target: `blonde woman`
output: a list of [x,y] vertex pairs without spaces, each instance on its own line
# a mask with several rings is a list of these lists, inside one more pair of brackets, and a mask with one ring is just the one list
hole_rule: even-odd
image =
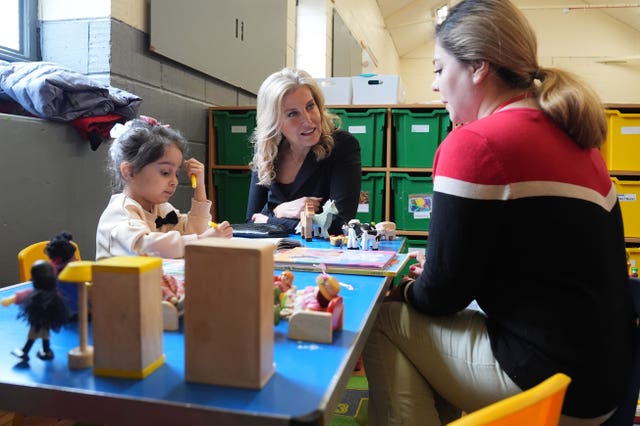
[[329,234],[340,234],[342,225],[356,216],[361,184],[361,168],[360,147],[357,140],[348,132],[336,129],[336,117],[325,110],[323,94],[314,79],[306,71],[286,68],[269,76],[259,88],[257,103],[257,126],[252,138],[254,145],[254,155],[252,163],[252,174],[247,211],[247,220],[257,223],[271,223],[283,225],[290,233],[294,233],[300,217],[300,213],[309,201],[317,213],[323,204],[330,199],[335,201],[338,211],[329,229]]

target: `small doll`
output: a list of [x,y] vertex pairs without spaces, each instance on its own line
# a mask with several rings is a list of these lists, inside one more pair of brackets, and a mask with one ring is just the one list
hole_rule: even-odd
[[279,287],[282,293],[284,293],[293,287],[293,283],[294,275],[291,270],[284,270],[278,277],[274,277],[274,284]]
[[27,341],[22,349],[16,348],[11,353],[24,361],[30,360],[28,354],[36,338],[42,338],[42,350],[38,351],[37,356],[43,360],[50,360],[54,358],[54,354],[50,347],[49,330],[58,331],[68,321],[69,312],[64,300],[57,290],[57,279],[53,265],[47,261],[39,260],[34,263],[31,269],[33,288],[18,292],[13,296],[2,301],[4,307],[14,302],[20,306],[18,317],[27,321],[30,326]]
[[[49,258],[52,265],[53,265],[56,277],[57,277],[67,264],[72,261],[78,260],[76,252],[76,247],[70,242],[74,239],[71,234],[63,231],[51,238],[49,242],[45,248],[45,252]],[[72,283],[58,282],[58,288],[63,297],[66,302],[71,314],[71,320],[76,318],[78,310],[78,293],[77,284]]]
[[170,302],[181,310],[184,304],[185,291],[184,286],[184,281],[179,281],[173,276],[169,274],[163,274],[162,277],[161,287],[162,291],[162,300]]
[[340,284],[338,280],[334,277],[330,275],[325,272],[323,266],[323,272],[319,274],[316,278],[316,282],[318,289],[316,296],[318,303],[322,309],[326,309],[330,301],[335,297],[337,297],[340,290]]
[[45,252],[49,258],[54,268],[56,277],[62,270],[70,261],[77,260],[76,253],[76,247],[70,242],[74,239],[71,234],[63,231],[51,238],[49,242],[45,248]]
[[301,290],[297,291],[293,311],[305,310],[320,311],[326,311],[331,300],[339,296],[340,288],[340,283],[335,277],[325,272],[325,265],[321,265],[322,271],[316,278],[316,286],[308,286]]

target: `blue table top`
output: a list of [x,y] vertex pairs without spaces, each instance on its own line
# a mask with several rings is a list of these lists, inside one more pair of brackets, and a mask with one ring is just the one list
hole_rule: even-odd
[[[143,380],[108,378],[93,375],[92,369],[70,370],[67,365],[67,352],[80,344],[76,324],[70,324],[58,333],[51,334],[51,347],[55,354],[55,360],[43,361],[35,356],[42,343],[37,339],[30,353],[31,360],[26,364],[10,354],[12,349],[22,347],[27,339],[28,325],[16,318],[19,308],[15,305],[0,308],[0,408],[44,416],[70,418],[88,422],[144,424],[238,424],[238,421],[271,424],[287,424],[294,422],[321,424],[328,422],[349,378],[377,312],[378,305],[390,281],[384,277],[333,274],[340,281],[353,287],[341,289],[345,307],[343,330],[335,332],[331,344],[296,341],[287,339],[287,321],[281,321],[275,328],[274,360],[276,365],[275,373],[263,389],[256,390],[188,383],[184,380],[184,339],[181,331],[164,333],[164,351],[167,362]],[[298,288],[313,285],[317,272],[295,272],[295,283]],[[31,286],[27,283],[0,289],[0,299],[11,295],[17,290]]]

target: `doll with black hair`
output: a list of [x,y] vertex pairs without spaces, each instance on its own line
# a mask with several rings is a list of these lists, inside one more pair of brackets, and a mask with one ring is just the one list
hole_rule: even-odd
[[72,235],[69,233],[64,231],[51,238],[49,242],[45,248],[45,252],[49,258],[54,267],[56,276],[57,276],[69,261],[76,260],[76,247],[71,243],[73,239]]
[[[76,246],[72,244],[73,239],[72,235],[68,232],[63,231],[51,238],[49,242],[45,248],[45,252],[54,268],[56,278],[67,264],[72,261],[78,260],[76,250]],[[71,315],[70,319],[74,320],[77,315],[78,309],[78,295],[77,284],[71,283],[59,282],[58,287],[59,291],[62,295],[70,311]]]
[[14,349],[11,353],[25,361],[29,360],[28,354],[33,344],[37,338],[42,339],[42,350],[38,351],[37,356],[43,360],[50,360],[54,358],[54,354],[50,346],[50,330],[57,332],[68,320],[69,312],[64,300],[57,290],[57,279],[53,265],[45,260],[39,260],[33,263],[31,270],[33,288],[18,292],[13,296],[2,301],[4,307],[14,302],[20,306],[18,317],[27,321],[30,326],[27,341],[23,347]]

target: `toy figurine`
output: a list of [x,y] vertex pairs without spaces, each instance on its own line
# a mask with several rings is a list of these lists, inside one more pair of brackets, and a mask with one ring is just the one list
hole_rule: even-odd
[[363,251],[372,250],[378,250],[379,246],[380,236],[374,226],[368,223],[360,224],[360,228],[362,232],[361,239],[361,248]]
[[396,223],[388,221],[384,221],[382,222],[378,222],[375,227],[381,237],[381,240],[388,240],[390,241],[396,239]]
[[295,295],[297,290],[295,286],[293,286],[294,275],[291,270],[285,270],[278,276],[274,276],[274,318],[275,324],[278,324],[281,318],[287,318],[291,313],[293,306],[293,298]]
[[279,323],[282,317],[281,316],[281,310],[280,297],[282,293],[281,292],[280,288],[278,286],[274,286],[274,287],[274,325],[280,324]]
[[325,239],[329,239],[330,237],[328,231],[333,221],[334,216],[338,215],[338,211],[334,201],[332,200],[327,200],[323,206],[322,212],[313,216],[312,220],[313,232],[313,236]]
[[315,214],[313,203],[307,202],[304,210],[300,212],[300,222],[296,228],[296,232],[300,232],[302,238],[309,242],[312,241],[313,233],[313,218]]
[[348,249],[359,249],[359,242],[362,232],[360,228],[360,221],[357,219],[352,219],[345,225],[343,225],[343,231],[347,237],[347,245],[346,243]]
[[330,235],[329,239],[330,241],[330,245],[333,246],[337,247],[341,247],[345,244],[346,238],[344,235]]
[[16,348],[11,353],[24,361],[30,360],[28,354],[36,338],[42,338],[42,350],[38,351],[37,356],[43,360],[50,360],[54,358],[54,354],[50,347],[49,330],[58,331],[68,321],[69,313],[67,306],[62,296],[57,291],[57,279],[53,265],[47,261],[39,260],[34,263],[31,269],[33,288],[17,292],[14,296],[2,300],[2,305],[7,306],[13,303],[20,305],[21,310],[17,317],[26,320],[30,326],[27,341],[22,349]]
[[274,284],[279,287],[282,293],[284,293],[288,290],[292,288],[293,284],[294,275],[291,270],[284,270],[278,277],[274,277]]
[[340,284],[336,278],[326,273],[322,264],[322,272],[316,278],[316,286],[308,286],[298,291],[295,298],[293,311],[289,317],[288,338],[296,340],[304,340],[325,343],[331,343],[333,336],[333,331],[342,330],[343,326],[344,309],[343,298],[339,295]]
[[[53,236],[45,248],[45,252],[54,268],[56,278],[70,261],[78,260],[76,253],[76,247],[71,243],[72,239],[72,235],[66,231]],[[78,290],[76,284],[63,282],[59,282],[58,287],[59,291],[62,295],[71,313],[71,320],[76,318],[78,310]]]
[[319,304],[322,308],[326,308],[331,300],[337,296],[340,290],[340,285],[337,279],[323,271],[323,272],[316,277],[316,283],[318,287],[318,291],[316,296]]
[[305,210],[300,213],[300,221],[295,229],[296,233],[300,233],[306,241],[311,241],[313,237],[328,239],[330,238],[328,230],[332,223],[334,218],[338,213],[334,200],[327,200],[324,205],[321,213],[315,213],[312,207],[312,204],[308,204]]

